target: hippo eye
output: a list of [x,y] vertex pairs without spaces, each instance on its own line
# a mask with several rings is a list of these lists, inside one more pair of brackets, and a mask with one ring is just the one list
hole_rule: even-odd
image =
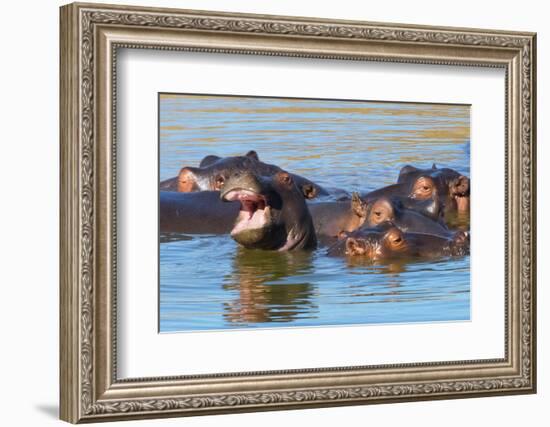
[[288,185],[291,184],[292,180],[290,176],[291,175],[286,174],[282,174],[280,177],[280,181],[284,184]]
[[394,239],[394,243],[399,243],[403,240],[402,239],[401,237],[396,237],[398,238]]

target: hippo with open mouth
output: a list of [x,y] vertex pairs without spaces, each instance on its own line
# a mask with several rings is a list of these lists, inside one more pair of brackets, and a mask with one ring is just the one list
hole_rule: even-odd
[[[236,172],[249,172],[264,176],[271,176],[283,171],[280,167],[260,161],[258,154],[254,151],[250,151],[243,156],[224,157],[224,158],[213,155],[209,155],[201,160],[199,167],[185,167],[181,169],[177,177],[168,179],[160,183],[160,189],[164,191],[191,192],[200,191],[213,191],[220,190],[226,180],[232,174]],[[296,174],[289,174],[297,186],[302,192],[305,198],[310,199],[320,196],[325,196],[329,195],[328,191],[308,179]]]
[[302,193],[297,187],[291,174],[281,171],[269,176],[264,176],[249,170],[244,172],[238,171],[233,173],[226,178],[220,190],[220,196],[222,200],[230,202],[236,201],[240,202],[240,210],[230,234],[233,239],[246,248],[285,251],[303,249],[315,249],[317,242],[315,231],[312,219]]
[[361,257],[370,261],[379,261],[402,258],[432,258],[458,256],[464,256],[469,254],[470,246],[468,233],[462,232],[455,233],[453,237],[444,237],[421,233],[403,232],[398,228],[390,224],[382,227],[360,229],[354,232],[343,234],[340,240],[328,249],[328,255],[335,256]]

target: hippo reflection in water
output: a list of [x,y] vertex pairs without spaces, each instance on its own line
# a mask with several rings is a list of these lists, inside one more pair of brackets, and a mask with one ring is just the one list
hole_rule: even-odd
[[341,240],[328,249],[328,255],[335,256],[362,257],[371,261],[379,261],[403,258],[431,258],[469,255],[469,235],[462,231],[457,232],[451,237],[446,237],[420,233],[403,232],[398,228],[388,223],[380,227],[359,229],[351,233],[343,233]]
[[265,251],[246,249],[242,247],[237,247],[232,267],[229,274],[224,277],[223,289],[236,296],[223,304],[224,316],[228,322],[241,324],[271,322],[291,322],[299,318],[316,315],[318,310],[312,301],[315,294],[315,285],[302,278],[313,271],[312,253],[306,251],[290,252],[274,252],[267,255]]
[[[224,183],[232,174],[248,172],[257,174],[263,176],[272,176],[283,171],[280,167],[260,161],[257,153],[252,150],[242,156],[224,157],[224,158],[212,155],[205,156],[200,163],[199,167],[185,167],[181,169],[177,177],[171,178],[161,182],[160,187],[160,191],[170,191],[187,192],[220,190]],[[299,175],[290,173],[293,180],[306,198],[310,199],[320,196],[328,196],[329,192],[324,188],[305,178]]]

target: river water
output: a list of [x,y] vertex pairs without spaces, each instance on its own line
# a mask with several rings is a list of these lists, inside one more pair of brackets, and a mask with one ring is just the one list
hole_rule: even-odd
[[[261,328],[470,320],[470,257],[372,265],[360,261],[326,257],[323,246],[312,252],[287,253],[247,250],[240,247],[228,236],[181,236],[160,237],[159,263],[160,267],[160,332],[175,332],[245,328]],[[350,191],[364,191],[395,183],[400,168],[406,164],[422,167],[449,167],[470,176],[470,106],[331,100],[299,100],[295,99],[161,94],[159,98],[160,180],[175,176],[182,166],[196,166],[205,155],[232,156],[256,150],[262,160],[304,176],[326,187],[338,187]]]

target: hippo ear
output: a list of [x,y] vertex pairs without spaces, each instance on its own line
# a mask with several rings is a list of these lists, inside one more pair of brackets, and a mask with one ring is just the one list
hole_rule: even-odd
[[178,186],[177,188],[178,192],[192,192],[200,190],[197,183],[197,178],[195,174],[197,170],[196,168],[189,167],[185,167],[180,170],[178,177]]
[[302,193],[306,199],[312,199],[316,197],[318,193],[317,189],[313,184],[309,183],[304,183],[306,184],[302,184],[300,189]]
[[398,182],[401,182],[401,180],[404,176],[408,174],[419,170],[419,169],[415,167],[410,165],[405,165],[407,166],[402,167],[399,173]]
[[256,151],[252,150],[251,150],[244,155],[247,157],[252,158],[256,160],[257,161],[259,161],[259,157]]
[[435,163],[433,163],[432,166],[432,170],[437,170],[437,167]]
[[463,175],[460,175],[457,179],[455,185],[458,191],[459,190],[465,194],[469,194],[470,185],[470,181],[469,178]]
[[365,218],[367,215],[367,203],[363,200],[362,200],[358,192],[353,192],[352,194],[351,207],[354,214],[361,218]]
[[202,159],[199,165],[200,168],[206,167],[211,165],[221,159],[219,158],[221,157],[214,155],[208,155]]

